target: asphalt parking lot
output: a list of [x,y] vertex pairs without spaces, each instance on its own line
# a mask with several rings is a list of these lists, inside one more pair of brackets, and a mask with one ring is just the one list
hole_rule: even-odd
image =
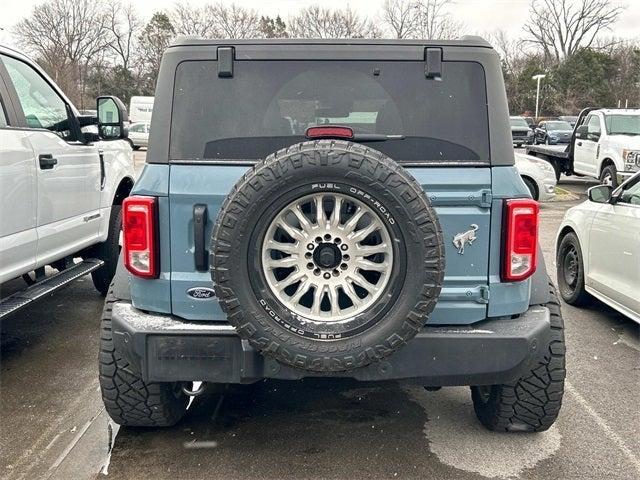
[[[87,277],[6,321],[1,325],[0,378],[0,477],[7,480],[43,478],[76,479],[109,477],[117,479],[212,478],[227,479],[390,478],[478,479],[487,478],[558,479],[638,479],[640,475],[640,346],[638,325],[598,302],[583,310],[563,305],[568,349],[568,376],[563,408],[558,421],[547,433],[506,435],[486,432],[475,419],[468,388],[450,388],[430,393],[420,386],[394,383],[376,384],[320,379],[291,382],[264,381],[254,385],[213,388],[194,400],[184,420],[173,428],[152,430],[120,428],[109,422],[100,399],[97,374],[98,326],[103,301]],[[554,251],[555,232],[567,208],[583,200],[587,181],[563,179],[560,187],[575,194],[571,199],[542,205],[541,240],[547,267],[555,282]],[[5,287],[20,288],[20,280]],[[136,153],[139,162],[144,153]]]

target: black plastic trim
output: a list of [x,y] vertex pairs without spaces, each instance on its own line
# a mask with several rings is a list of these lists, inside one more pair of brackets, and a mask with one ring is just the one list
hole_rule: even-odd
[[206,237],[205,228],[207,220],[207,206],[203,204],[198,204],[193,206],[194,238],[194,257],[195,267],[197,271],[205,272],[209,270],[209,254],[206,248]]
[[551,331],[549,309],[542,306],[533,307],[517,318],[505,317],[462,326],[426,327],[405,346],[383,361],[350,371],[325,374],[295,369],[261,355],[246,342],[241,340],[229,324],[217,322],[188,322],[173,316],[145,313],[132,307],[127,301],[113,304],[112,324],[114,345],[146,382],[192,381],[197,380],[219,383],[251,383],[267,378],[293,380],[315,376],[346,377],[364,381],[403,379],[418,379],[424,386],[484,385],[497,384],[512,381],[531,369],[532,364],[540,354],[539,350],[549,343]]

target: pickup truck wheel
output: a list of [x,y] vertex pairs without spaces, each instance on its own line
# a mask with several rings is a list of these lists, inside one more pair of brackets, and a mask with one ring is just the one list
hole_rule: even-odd
[[614,189],[618,187],[617,175],[617,171],[615,165],[610,164],[603,168],[599,179],[601,184],[610,186]]
[[436,213],[422,189],[404,168],[378,151],[357,144],[341,141],[320,140],[296,145],[272,155],[249,171],[236,185],[221,208],[211,239],[211,270],[217,297],[229,321],[256,350],[285,364],[308,371],[327,372],[352,370],[382,359],[400,348],[420,331],[437,301],[444,275],[444,242]]
[[564,301],[573,306],[581,306],[587,304],[590,299],[590,295],[585,291],[583,258],[579,240],[574,232],[569,232],[562,238],[558,247],[556,263],[557,267],[557,276],[560,294]]
[[533,199],[537,201],[539,197],[539,195],[537,187],[534,181],[528,177],[523,177],[523,180],[525,184],[530,192]]
[[117,265],[121,248],[120,241],[120,235],[122,228],[122,220],[121,205],[113,205],[111,208],[111,214],[109,224],[109,231],[106,241],[96,246],[92,251],[93,256],[104,261],[104,265],[100,268],[91,273],[94,286],[103,296],[106,295],[116,270]]
[[116,423],[127,426],[152,427],[171,426],[178,422],[185,414],[189,398],[182,392],[182,383],[145,383],[115,348],[112,337],[111,322],[112,304],[118,300],[111,289],[106,296],[101,323],[100,336],[99,369],[99,379],[102,397],[107,413]]
[[564,391],[565,367],[565,352],[564,325],[559,304],[554,286],[549,282],[550,300],[546,305],[550,312],[550,340],[547,345],[541,345],[538,361],[526,375],[511,383],[499,385],[471,387],[474,409],[477,417],[486,428],[493,431],[512,432],[540,432],[549,429],[555,421],[560,411]]

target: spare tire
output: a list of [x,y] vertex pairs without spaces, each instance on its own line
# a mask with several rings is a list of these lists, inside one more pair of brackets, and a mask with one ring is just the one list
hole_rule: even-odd
[[321,140],[298,144],[274,154],[260,162],[240,179],[222,205],[212,236],[210,266],[217,298],[239,335],[260,352],[296,368],[317,372],[331,372],[352,370],[388,356],[405,344],[418,333],[434,308],[441,289],[444,273],[444,249],[442,233],[436,214],[422,188],[406,170],[382,153],[358,144],[342,141]]

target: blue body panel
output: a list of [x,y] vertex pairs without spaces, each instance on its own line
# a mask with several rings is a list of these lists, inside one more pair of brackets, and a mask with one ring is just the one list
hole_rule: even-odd
[[[409,168],[410,172],[428,194],[440,220],[444,237],[446,261],[445,281],[439,301],[428,321],[430,325],[453,324],[468,324],[483,320],[489,316],[500,316],[521,313],[527,309],[530,289],[529,281],[507,284],[499,283],[500,262],[502,207],[502,198],[527,197],[528,192],[514,166],[487,168]],[[212,286],[209,272],[196,272],[194,263],[193,208],[194,204],[207,204],[206,234],[209,239],[221,205],[230,190],[247,168],[242,166],[147,165],[134,190],[135,194],[169,196],[160,200],[161,276],[156,280],[131,279],[131,288],[134,305],[141,309],[159,312],[170,312],[185,319],[223,321],[227,319],[215,299],[200,300],[192,298],[185,293],[192,287]],[[454,235],[469,230],[472,223],[478,226],[476,242],[465,247],[464,255],[459,255],[453,244]]]
[[158,237],[160,249],[160,274],[158,279],[154,280],[143,279],[129,275],[132,304],[138,309],[161,313],[171,313],[171,264],[170,260],[171,232],[169,221],[169,201],[168,197],[170,169],[168,165],[147,164],[133,188],[131,194],[158,197],[158,207],[159,227]]
[[530,296],[531,284],[530,279],[520,282],[502,283],[500,279],[502,230],[502,204],[505,199],[516,198],[531,198],[528,190],[517,171],[515,167],[492,167],[492,192],[493,200],[490,263],[490,275],[489,280],[491,296],[488,312],[488,316],[493,317],[505,316],[523,313],[528,309]]

